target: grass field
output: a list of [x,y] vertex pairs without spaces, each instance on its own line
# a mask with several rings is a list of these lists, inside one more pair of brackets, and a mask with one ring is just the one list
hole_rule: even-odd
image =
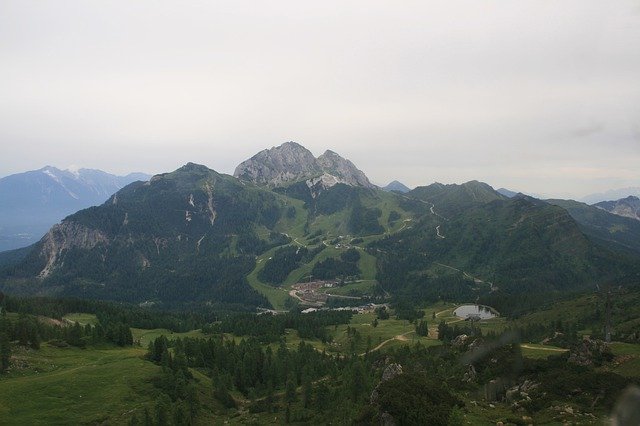
[[275,310],[284,310],[285,301],[290,297],[284,289],[274,287],[270,285],[262,283],[257,277],[258,273],[264,266],[266,262],[278,248],[274,248],[260,255],[257,260],[256,266],[252,272],[246,277],[251,287],[266,297]]
[[522,343],[521,346],[522,353],[524,357],[535,359],[542,359],[546,358],[551,355],[557,355],[562,353],[567,352],[567,349],[559,348],[554,346],[537,344],[531,343]]
[[613,364],[610,368],[610,370],[623,376],[629,377],[640,378],[640,344],[634,344],[617,342],[613,342],[611,345],[612,352],[616,357]]
[[121,424],[127,422],[131,412],[151,405],[157,393],[150,381],[160,368],[142,359],[145,351],[139,348],[101,349],[55,348],[44,343],[39,351],[21,350],[14,354],[14,364],[19,364],[21,368],[13,368],[11,372],[0,380],[0,424],[15,425],[60,424],[94,424],[98,423]]
[[80,313],[72,313],[64,316],[63,319],[72,322],[77,322],[81,325],[89,324],[93,326],[98,323],[98,319],[94,314]]
[[142,348],[146,348],[149,342],[156,339],[162,335],[166,336],[169,340],[179,338],[183,338],[187,337],[194,338],[204,338],[208,337],[199,330],[194,330],[182,333],[173,332],[166,329],[145,329],[131,328],[134,340],[134,341],[140,341],[140,345]]
[[[419,342],[430,345],[433,344],[440,344],[437,340],[430,337],[420,337],[415,334],[415,326],[407,321],[392,318],[385,320],[379,320],[376,328],[372,326],[376,314],[370,313],[354,315],[349,325],[340,325],[336,327],[333,333],[333,342],[328,345],[327,351],[349,353],[353,350],[355,353],[362,354],[369,348],[378,350],[391,344],[395,341],[402,343],[415,343]],[[358,335],[349,335],[347,332],[347,327],[357,331]]]

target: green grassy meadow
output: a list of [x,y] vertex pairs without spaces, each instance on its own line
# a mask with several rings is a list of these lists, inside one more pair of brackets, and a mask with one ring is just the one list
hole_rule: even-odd
[[72,322],[77,322],[81,325],[85,326],[85,325],[89,324],[94,327],[98,322],[97,318],[94,314],[78,313],[72,313],[64,316],[63,319]]
[[173,339],[189,337],[190,338],[206,338],[207,336],[199,330],[193,330],[186,332],[180,333],[165,329],[148,329],[130,328],[134,339],[134,342],[139,341],[142,348],[146,348],[149,342],[154,340],[162,335],[166,337],[170,340]]
[[112,424],[126,423],[133,412],[142,411],[146,405],[151,408],[155,397],[158,393],[150,381],[158,372],[160,368],[142,358],[145,352],[142,348],[94,349],[58,348],[43,344],[39,351],[22,350],[13,355],[20,367],[13,368],[8,375],[0,378],[0,424],[15,425],[60,424],[94,424],[106,422]]
[[[178,334],[162,328],[151,330],[132,328],[134,339],[140,342],[141,347],[125,348],[105,347],[90,347],[83,349],[73,347],[59,348],[43,342],[40,351],[16,346],[13,352],[11,369],[8,374],[0,377],[0,425],[74,424],[126,424],[135,413],[140,419],[146,407],[151,411],[160,392],[153,384],[153,379],[158,376],[161,368],[144,359],[146,344],[163,334],[170,339],[180,337],[206,338],[200,329]],[[377,327],[373,326],[375,313],[354,314],[349,324],[330,327],[332,341],[324,343],[318,340],[304,340],[319,351],[341,354],[355,353],[363,356],[368,351],[379,351],[419,342],[428,346],[440,345],[437,335],[437,326],[441,319],[453,325],[461,320],[452,314],[457,305],[441,302],[424,307],[425,319],[429,324],[429,337],[416,336],[414,324],[394,317],[378,321]],[[640,345],[616,342],[610,344],[616,359],[600,368],[631,378],[640,378]],[[207,406],[197,418],[197,424],[223,424],[223,419],[215,414],[221,411],[212,397],[210,379],[200,372],[192,371],[198,384],[199,400]],[[224,419],[228,424],[265,423],[281,423],[282,415],[253,414],[241,410]],[[525,357],[539,359],[565,352],[565,349],[533,343],[524,343],[520,346]],[[506,414],[481,404],[468,409],[467,420],[486,419],[494,412],[496,419],[505,418]],[[510,324],[506,319],[499,317],[491,320],[482,320],[478,324],[483,331],[502,331]],[[302,340],[296,330],[286,330],[285,338],[286,346],[294,350]],[[76,321],[83,324],[96,322],[95,315],[75,313],[64,317],[69,321]],[[225,336],[238,342],[245,337],[239,336]],[[358,283],[364,289],[371,283],[366,282]]]

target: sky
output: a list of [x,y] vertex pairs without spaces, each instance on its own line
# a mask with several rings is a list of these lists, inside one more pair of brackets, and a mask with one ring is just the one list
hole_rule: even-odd
[[277,1],[57,1],[1,0],[0,5],[0,176],[53,165],[62,168],[73,165],[125,174],[134,171],[160,174],[192,161],[231,175],[236,165],[261,150],[293,139],[319,155],[329,148],[354,162],[374,183],[383,184],[396,179],[411,187],[436,182],[459,183],[474,179],[500,187],[549,196],[573,198],[610,189],[640,185],[640,1],[539,0],[527,1]]

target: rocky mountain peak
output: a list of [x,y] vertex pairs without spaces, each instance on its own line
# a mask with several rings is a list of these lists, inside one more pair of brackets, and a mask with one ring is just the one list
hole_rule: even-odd
[[595,204],[595,207],[602,209],[619,216],[632,218],[633,219],[640,220],[640,198],[632,195],[625,198],[613,201],[604,201]]
[[329,149],[317,159],[318,163],[324,172],[336,177],[343,183],[353,186],[361,186],[370,188],[374,187],[363,172],[358,169],[352,162],[342,157]]
[[261,151],[249,159],[237,166],[234,173],[235,177],[253,182],[258,184],[276,186],[292,181],[300,180],[300,178],[309,177],[320,174],[322,172],[317,163],[315,158],[311,152],[298,143],[292,142],[288,142],[279,146]]
[[326,184],[344,183],[353,186],[374,187],[363,172],[358,169],[352,162],[329,150],[317,158],[305,147],[295,142],[287,142],[279,146],[264,150],[243,162],[237,167],[234,173],[235,177],[262,185],[279,186],[298,181],[316,179],[322,177],[322,181]]

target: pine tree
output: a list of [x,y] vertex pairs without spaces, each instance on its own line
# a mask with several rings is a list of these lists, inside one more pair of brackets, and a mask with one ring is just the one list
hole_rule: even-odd
[[11,353],[10,341],[6,332],[0,332],[0,373],[4,373],[8,369],[10,361]]
[[296,398],[296,388],[295,383],[292,377],[290,375],[287,379],[285,389],[285,398],[288,403],[295,402]]
[[428,336],[428,325],[426,320],[420,320],[416,326],[416,334],[419,336]]
[[302,384],[303,388],[302,393],[302,399],[304,408],[309,408],[311,404],[312,392],[312,383],[310,378],[308,374],[303,374],[302,379]]
[[156,403],[156,408],[155,406],[156,414],[156,424],[159,426],[169,425],[169,417],[171,409],[171,402],[170,397],[163,393],[159,398]]

